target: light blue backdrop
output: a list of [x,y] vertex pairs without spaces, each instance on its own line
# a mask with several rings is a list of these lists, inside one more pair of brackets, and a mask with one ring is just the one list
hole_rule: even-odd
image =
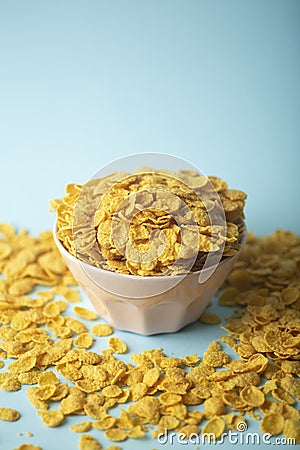
[[299,195],[300,137],[299,127],[300,105],[299,85],[300,73],[300,4],[299,0],[206,1],[150,0],[28,1],[2,0],[0,4],[0,107],[1,199],[0,220],[8,220],[36,231],[51,226],[53,218],[46,213],[48,199],[62,194],[64,186],[69,181],[83,182],[103,164],[126,154],[149,151],[170,153],[186,158],[205,172],[223,177],[234,187],[243,189],[248,193],[247,220],[249,228],[258,233],[270,233],[276,226],[300,231]]
[[[116,158],[138,152],[159,152],[170,153],[187,159],[207,174],[224,177],[233,188],[240,188],[248,193],[247,216],[248,228],[260,234],[267,234],[280,227],[300,232],[299,182],[300,152],[300,89],[300,0],[206,0],[136,0],[88,1],[0,0],[0,186],[1,192],[0,221],[9,221],[34,232],[51,227],[54,219],[48,212],[48,199],[61,196],[66,182],[84,182],[99,168]],[[78,438],[64,427],[47,432],[23,393],[1,393],[1,403],[6,406],[16,405],[23,414],[22,421],[12,424],[1,423],[0,449],[9,450],[26,439],[17,437],[17,432],[34,431],[35,437],[30,442],[40,443],[46,450],[76,449]],[[208,342],[222,333],[219,329],[195,324],[175,335],[144,338],[126,334],[125,339],[132,351],[162,346],[180,356],[193,351],[203,354]],[[123,447],[129,450],[142,448],[140,443],[127,442]],[[147,439],[143,449],[164,448]],[[225,317],[230,313],[223,308],[221,314]]]

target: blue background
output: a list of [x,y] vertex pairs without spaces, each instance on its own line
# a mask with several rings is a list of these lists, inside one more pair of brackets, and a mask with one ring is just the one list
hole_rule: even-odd
[[62,195],[66,182],[84,182],[100,167],[118,157],[138,152],[162,152],[184,157],[208,174],[223,177],[234,187],[248,192],[247,218],[249,229],[265,235],[277,227],[288,228],[300,232],[299,194],[300,140],[300,89],[300,4],[299,0],[203,1],[154,0],[72,1],[8,1],[0,0],[0,105],[1,199],[0,220],[9,220],[20,226],[27,226],[35,231],[52,225],[53,217],[47,213],[48,199]]
[[[96,170],[115,159],[132,153],[149,152],[170,153],[187,159],[207,174],[225,178],[231,187],[244,189],[249,195],[246,212],[248,228],[259,234],[271,233],[276,227],[289,228],[300,233],[299,182],[300,152],[300,89],[300,2],[296,0],[206,1],[184,0],[40,1],[0,0],[0,186],[1,192],[0,221],[9,221],[34,232],[51,227],[54,219],[48,212],[48,199],[61,196],[66,182],[85,182]],[[193,325],[175,335],[156,338],[143,338],[127,335],[125,340],[133,343],[132,351],[165,345],[169,352],[203,352],[208,342],[221,330]],[[56,430],[44,430],[32,407],[28,413],[27,400],[24,394],[22,423],[0,425],[4,431],[15,430],[1,437],[0,449],[9,450],[21,442],[16,431],[35,431],[37,443],[43,444],[58,435],[60,440],[46,449],[61,449],[64,442],[73,442],[75,449],[78,437],[63,427]],[[19,403],[20,394],[1,393],[1,398],[7,407]],[[129,442],[123,448],[141,448],[141,444]],[[158,447],[156,443],[149,442],[144,448]]]

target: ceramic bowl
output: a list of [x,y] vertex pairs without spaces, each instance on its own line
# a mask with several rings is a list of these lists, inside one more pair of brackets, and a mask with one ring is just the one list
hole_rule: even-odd
[[[221,286],[231,271],[239,255],[239,253],[222,261],[217,265],[213,273],[206,281],[199,283],[200,272],[211,270],[209,268],[183,275],[167,276],[158,276],[154,277],[127,275],[95,267],[76,258],[68,252],[59,240],[56,233],[56,222],[53,231],[54,240],[59,251],[72,274],[78,284],[88,296],[98,314],[113,326],[121,330],[128,331],[144,335],[175,332],[198,319],[212,298]],[[242,235],[242,246],[246,240],[246,230]],[[176,283],[173,282],[176,276]]]

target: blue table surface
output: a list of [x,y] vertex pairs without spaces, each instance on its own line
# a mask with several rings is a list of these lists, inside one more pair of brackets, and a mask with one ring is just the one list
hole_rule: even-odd
[[[248,195],[246,214],[248,229],[265,236],[277,228],[290,229],[300,234],[299,188],[300,146],[299,120],[300,106],[299,80],[300,76],[300,2],[296,0],[235,1],[173,0],[158,1],[116,0],[109,2],[103,0],[48,2],[12,0],[0,3],[0,181],[1,196],[0,221],[13,223],[18,229],[27,228],[34,234],[52,227],[54,216],[48,213],[48,199],[62,196],[65,184],[69,182],[84,182],[99,169],[111,161],[129,154],[148,152],[169,153],[188,160],[207,174],[223,177],[231,187],[244,190]],[[1,406],[15,407],[21,411],[22,419],[14,423],[0,422],[0,450],[12,450],[23,442],[36,443],[46,450],[76,449],[79,436],[68,429],[82,418],[68,418],[65,425],[56,429],[45,428],[26,396],[26,388],[19,392],[13,393],[1,392]],[[209,326],[196,322],[177,333],[147,337],[121,332],[115,334],[127,342],[130,354],[149,348],[163,347],[167,354],[183,355],[195,352],[201,357],[210,341],[223,334],[219,326]],[[148,437],[141,441],[131,440],[121,444],[124,450],[181,448],[181,444],[160,445],[155,439]],[[230,314],[230,308],[220,308],[215,302],[211,308],[224,318]],[[258,432],[259,424],[251,418],[248,432]],[[93,430],[104,448],[108,445],[101,431]],[[221,446],[227,450],[237,446],[228,441]],[[95,348],[101,350],[107,344],[105,337]],[[261,442],[258,448],[267,449],[270,445]],[[25,436],[26,430],[34,434],[31,438]],[[191,444],[182,448],[198,448]],[[83,295],[83,304],[89,304]]]

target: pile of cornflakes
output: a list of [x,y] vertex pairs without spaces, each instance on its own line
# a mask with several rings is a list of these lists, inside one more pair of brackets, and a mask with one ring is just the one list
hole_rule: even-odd
[[[283,432],[285,437],[300,443],[300,429],[299,412],[296,402],[300,396],[300,351],[299,347],[300,309],[300,238],[292,233],[279,231],[270,237],[256,238],[251,234],[239,260],[227,281],[227,286],[218,301],[223,305],[231,305],[238,308],[225,327],[230,335],[219,337],[219,341],[231,345],[239,359],[231,359],[217,341],[212,341],[201,359],[196,353],[183,357],[169,356],[161,349],[154,349],[131,355],[131,363],[125,363],[120,356],[128,351],[126,343],[113,335],[114,331],[110,325],[99,322],[96,313],[75,304],[73,311],[77,318],[67,315],[68,305],[81,300],[76,289],[69,286],[74,282],[56,250],[50,233],[42,233],[39,238],[33,238],[23,231],[17,233],[10,225],[2,224],[0,228],[0,263],[3,276],[0,280],[0,340],[1,356],[0,388],[9,391],[17,391],[26,385],[29,402],[36,408],[41,421],[48,427],[66,426],[68,416],[78,416],[81,420],[70,428],[72,432],[80,433],[79,450],[95,450],[102,448],[98,440],[87,433],[93,429],[113,442],[142,438],[150,431],[155,439],[162,433],[176,431],[187,438],[195,434],[212,434],[218,439],[227,430],[239,430],[241,423],[246,423],[245,414],[261,421],[262,432],[278,435]],[[6,406],[0,408],[0,420],[19,421],[20,413]],[[96,339],[107,339],[107,348],[100,354],[91,350]],[[206,312],[201,318],[204,323],[217,324],[219,320],[215,314]],[[41,448],[31,444],[22,444],[18,450],[37,450]],[[121,450],[118,445],[112,444],[106,450]],[[37,286],[46,285],[47,289],[31,291]],[[90,329],[81,319],[92,321]],[[13,362],[4,362],[11,357]]]
[[201,269],[206,261],[208,253],[220,254],[220,258],[225,258],[235,255],[240,249],[241,234],[244,230],[243,213],[246,196],[242,191],[228,189],[225,181],[215,177],[207,177],[196,172],[182,170],[177,173],[167,171],[144,168],[133,174],[125,173],[114,173],[103,178],[93,180],[83,185],[67,184],[65,197],[50,202],[57,213],[57,236],[69,252],[80,259],[96,266],[121,273],[145,276],[184,273]]

